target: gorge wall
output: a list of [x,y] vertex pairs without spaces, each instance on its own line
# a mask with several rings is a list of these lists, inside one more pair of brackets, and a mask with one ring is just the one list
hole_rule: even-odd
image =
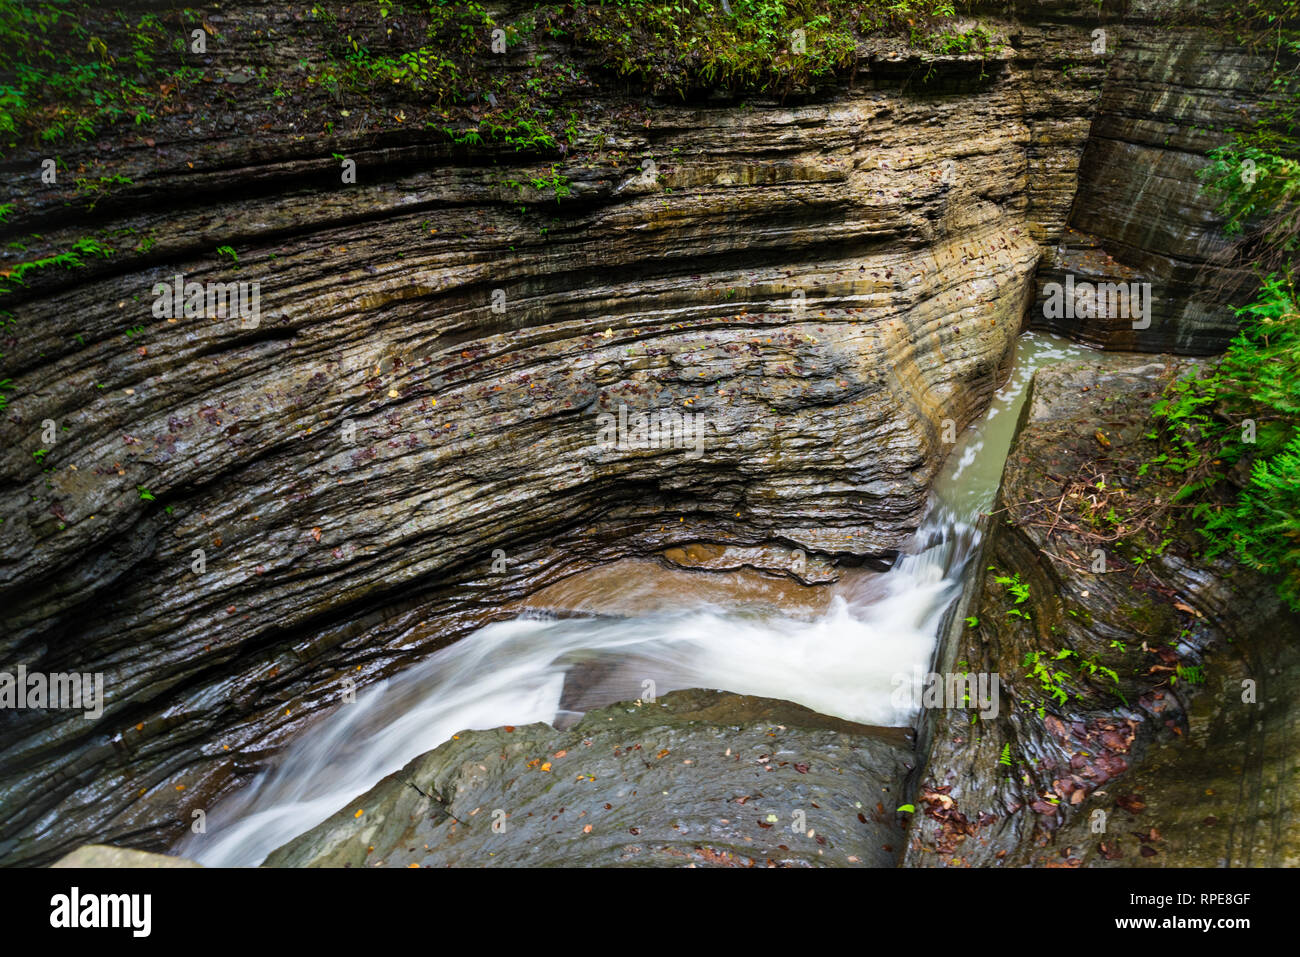
[[[1220,353],[1234,334],[1233,296],[1253,292],[1248,270],[1227,256],[1230,240],[1224,235],[1213,192],[1201,192],[1199,174],[1207,167],[1206,153],[1227,141],[1224,130],[1251,127],[1263,118],[1275,93],[1268,80],[1277,51],[1264,46],[1245,48],[1226,33],[1205,28],[1175,28],[1169,21],[1191,14],[1211,21],[1225,16],[1226,3],[1158,3],[1131,3],[1122,28],[1106,31],[1113,56],[1092,123],[1066,231],[1046,249],[1037,276],[1036,304],[1030,323],[1102,348],[1198,355]],[[1136,322],[1127,315],[1081,314],[1048,318],[1043,308],[1049,284],[1064,285],[1068,273],[1081,283],[1150,283],[1150,315]]]
[[1000,675],[1005,708],[991,720],[969,721],[966,711],[931,711],[932,743],[916,777],[916,814],[905,858],[907,866],[1201,867],[1294,866],[1297,860],[1294,732],[1300,617],[1280,601],[1274,581],[1223,556],[1208,561],[1196,523],[1186,509],[1161,509],[1177,485],[1143,467],[1159,450],[1151,431],[1150,406],[1175,376],[1195,373],[1193,361],[1166,356],[1111,356],[1039,370],[1034,379],[966,606],[958,612],[940,669],[963,668]]
[[[0,861],[41,864],[82,842],[165,848],[200,810],[253,774],[278,745],[349,690],[381,677],[511,610],[530,591],[597,563],[698,541],[797,549],[829,562],[884,566],[917,525],[950,428],[963,429],[987,404],[1043,281],[1101,250],[1165,289],[1148,335],[1092,326],[1064,331],[1126,348],[1213,349],[1227,329],[1202,306],[1193,274],[1210,247],[1210,212],[1187,202],[1201,141],[1186,132],[1157,147],[1162,123],[1198,124],[1203,29],[1190,27],[1183,57],[1153,52],[1154,23],[1106,21],[1126,39],[1116,57],[1093,54],[1094,4],[1026,4],[981,18],[1002,41],[998,55],[925,56],[888,48],[865,52],[852,76],[822,93],[796,100],[653,101],[598,73],[582,77],[577,145],[562,152],[459,149],[431,130],[368,112],[319,131],[240,72],[265,64],[286,70],[324,40],[318,23],[242,2],[213,13],[212,84],[147,130],[122,132],[60,151],[69,168],[130,179],[90,202],[67,183],[41,186],[39,147],[6,156],[9,181],[30,177],[7,227],[28,245],[9,265],[68,248],[92,230],[115,250],[76,269],[33,272],[7,296],[3,376],[13,383],[0,425],[0,599],[5,609],[0,661],[45,672],[102,672],[108,700],[95,721],[55,711],[4,712]],[[602,448],[599,415],[620,409],[704,416],[703,448]],[[255,324],[226,313],[158,317],[152,289],[178,275],[198,283],[259,282],[261,317]],[[1249,63],[1211,74],[1211,111],[1252,93]],[[1139,157],[1156,178],[1118,176]],[[340,182],[340,157],[356,161],[356,183]],[[345,28],[360,10],[325,3]],[[532,48],[512,53],[508,68],[525,72]],[[568,196],[535,184],[561,173]]]

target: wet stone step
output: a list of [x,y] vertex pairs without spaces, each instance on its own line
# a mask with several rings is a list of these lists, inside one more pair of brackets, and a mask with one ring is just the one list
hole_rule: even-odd
[[897,798],[912,754],[906,730],[875,728],[822,715],[789,702],[703,690],[686,690],[665,695],[653,703],[622,703],[588,713],[565,732],[542,724],[466,732],[406,765],[311,830],[271,853],[263,866],[367,867],[522,866],[895,866],[904,843]]

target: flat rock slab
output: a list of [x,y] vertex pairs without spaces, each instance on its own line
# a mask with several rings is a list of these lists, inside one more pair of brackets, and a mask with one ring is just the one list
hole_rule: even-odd
[[821,715],[789,702],[693,689],[667,694],[653,703],[622,703],[590,713],[567,732],[542,724],[464,732],[386,778],[318,826],[270,854],[262,866],[895,866],[904,843],[896,802],[912,754],[905,730],[869,727]]
[[[680,611],[684,606],[716,606],[770,611],[787,616],[812,619],[827,613],[835,593],[829,584],[808,585],[788,574],[775,574],[752,567],[712,568],[682,564],[675,568],[653,559],[627,558],[595,566],[536,591],[521,602],[519,607],[563,614],[634,616]],[[666,562],[674,561],[672,554],[684,549],[667,549]]]
[[204,866],[186,858],[108,845],[84,845],[64,856],[50,866],[56,868],[198,868]]

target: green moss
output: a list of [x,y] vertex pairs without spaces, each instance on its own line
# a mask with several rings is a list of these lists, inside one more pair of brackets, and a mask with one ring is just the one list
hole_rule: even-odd
[[1144,600],[1130,604],[1122,604],[1118,608],[1121,617],[1133,627],[1134,634],[1142,638],[1153,640],[1159,639],[1164,635],[1177,632],[1179,626],[1177,619],[1171,607],[1166,603]]

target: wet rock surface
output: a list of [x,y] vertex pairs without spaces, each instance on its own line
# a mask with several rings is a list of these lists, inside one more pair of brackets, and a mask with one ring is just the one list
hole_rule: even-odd
[[828,584],[838,580],[839,574],[833,564],[818,555],[810,564],[802,551],[764,546],[747,548],[692,544],[665,550],[664,558],[674,565],[698,570],[721,571],[733,571],[743,569],[761,570],[780,575],[787,575],[806,585]]
[[154,869],[203,867],[196,862],[181,857],[166,855],[107,845],[85,845],[62,857],[50,866],[56,868],[141,868]]
[[[157,127],[71,145],[60,154],[72,170],[131,181],[90,203],[69,181],[19,194],[9,225],[30,244],[3,264],[52,254],[93,233],[114,249],[74,270],[37,270],[6,299],[3,375],[12,385],[0,423],[0,666],[105,675],[104,717],[57,711],[0,712],[0,862],[43,863],[88,840],[119,840],[158,850],[185,832],[193,814],[254,777],[282,744],[349,691],[391,674],[514,609],[534,591],[608,562],[699,546],[812,582],[831,581],[842,564],[884,568],[917,526],[951,426],[960,431],[988,405],[1034,292],[1036,265],[1063,237],[1108,60],[1090,53],[1093,3],[1025,3],[988,19],[1004,47],[994,56],[864,56],[848,80],[807,99],[666,103],[597,76],[570,105],[592,119],[567,153],[490,149],[468,158],[428,128],[360,114],[317,135],[294,110],[255,108],[250,64],[291,67],[328,40],[307,17],[273,19],[264,4],[223,7],[212,57],[225,110],[208,93],[168,106]],[[261,321],[251,325],[222,310],[164,319],[151,312],[155,282],[260,283]],[[603,444],[600,417],[621,410],[702,416],[702,442]],[[568,201],[521,185],[558,172],[573,184]],[[5,160],[13,170],[36,170],[45,151],[26,148]],[[357,184],[341,186],[336,153],[357,162]],[[326,2],[345,32],[362,13]]]
[[[1134,481],[1139,464],[1155,456],[1150,405],[1173,376],[1190,372],[1188,359],[1115,357],[1040,370],[1035,376],[1019,434],[1009,456],[972,600],[950,635],[944,668],[996,673],[1002,682],[1000,715],[972,723],[968,711],[932,713],[933,747],[917,778],[917,813],[905,859],[909,866],[1154,866],[1295,865],[1300,850],[1296,840],[1296,692],[1300,679],[1300,619],[1280,605],[1272,582],[1238,565],[1199,558],[1200,544],[1187,511],[1155,512],[1160,487]],[[1150,539],[1143,516],[1162,515]],[[1105,571],[1098,570],[1096,550],[1106,553]]]
[[[743,565],[733,570],[701,574],[698,569],[647,559],[630,558],[601,565],[533,593],[523,603],[527,611],[563,615],[600,615],[625,616],[679,611],[685,602],[811,619],[825,613],[835,593],[829,585],[806,585],[790,574],[777,574],[773,571],[759,571]],[[862,575],[877,574],[863,570]]]
[[315,828],[269,855],[263,866],[422,867],[457,866],[892,866],[901,854],[903,835],[895,802],[911,750],[902,730],[872,728],[824,716],[788,702],[698,690],[669,693],[653,703],[622,703],[590,713],[564,733],[542,724],[465,733],[409,763]]
[[[348,690],[392,673],[493,619],[529,592],[600,563],[692,543],[805,552],[811,569],[841,558],[882,568],[916,527],[942,454],[944,422],[960,430],[983,409],[1005,370],[1042,246],[1062,230],[1102,68],[1094,63],[1067,83],[1037,84],[1033,64],[1087,41],[1078,22],[1016,23],[1000,56],[939,58],[926,95],[907,87],[918,63],[863,60],[853,81],[806,102],[649,103],[597,78],[576,103],[599,117],[564,157],[497,151],[473,163],[415,124],[380,132],[357,116],[323,138],[291,129],[292,117],[273,114],[261,130],[211,126],[209,101],[180,102],[144,140],[90,142],[63,159],[132,180],[90,207],[67,182],[18,196],[12,227],[34,236],[23,260],[67,248],[84,233],[130,237],[77,270],[38,270],[10,295],[4,345],[9,404],[0,420],[0,600],[6,609],[0,661],[42,671],[102,672],[108,701],[100,721],[53,711],[0,714],[6,759],[0,774],[0,861],[43,862],[82,842],[117,838],[159,849],[183,832],[193,814],[257,773],[280,744]],[[252,327],[227,311],[158,319],[151,290],[178,275],[194,283],[260,282],[260,321]],[[304,32],[294,44],[264,44],[264,8],[225,8],[217,66],[291,65],[323,37]],[[602,443],[602,416],[621,410],[702,416],[704,443]],[[573,182],[573,203],[513,188],[553,166]],[[354,158],[361,175],[345,187],[331,152]],[[254,83],[222,84],[224,97],[268,96]],[[645,179],[644,155],[658,157],[658,178]],[[36,152],[11,161],[40,168]]]
[[[1110,53],[1107,77],[1079,168],[1078,190],[1065,233],[1047,249],[1038,274],[1032,321],[1035,328],[1049,329],[1107,349],[1202,355],[1223,351],[1238,325],[1225,300],[1241,306],[1256,287],[1250,262],[1230,265],[1214,193],[1202,193],[1200,175],[1210,164],[1206,153],[1224,143],[1223,129],[1238,125],[1245,116],[1261,116],[1280,94],[1270,79],[1275,52],[1264,45],[1244,46],[1225,28],[1224,0],[1132,3],[1124,22],[1103,24]],[[1149,312],[1135,329],[1135,315],[1118,307],[1049,316],[1044,311],[1050,284],[1062,289],[1069,274],[1080,284],[1150,284]]]

